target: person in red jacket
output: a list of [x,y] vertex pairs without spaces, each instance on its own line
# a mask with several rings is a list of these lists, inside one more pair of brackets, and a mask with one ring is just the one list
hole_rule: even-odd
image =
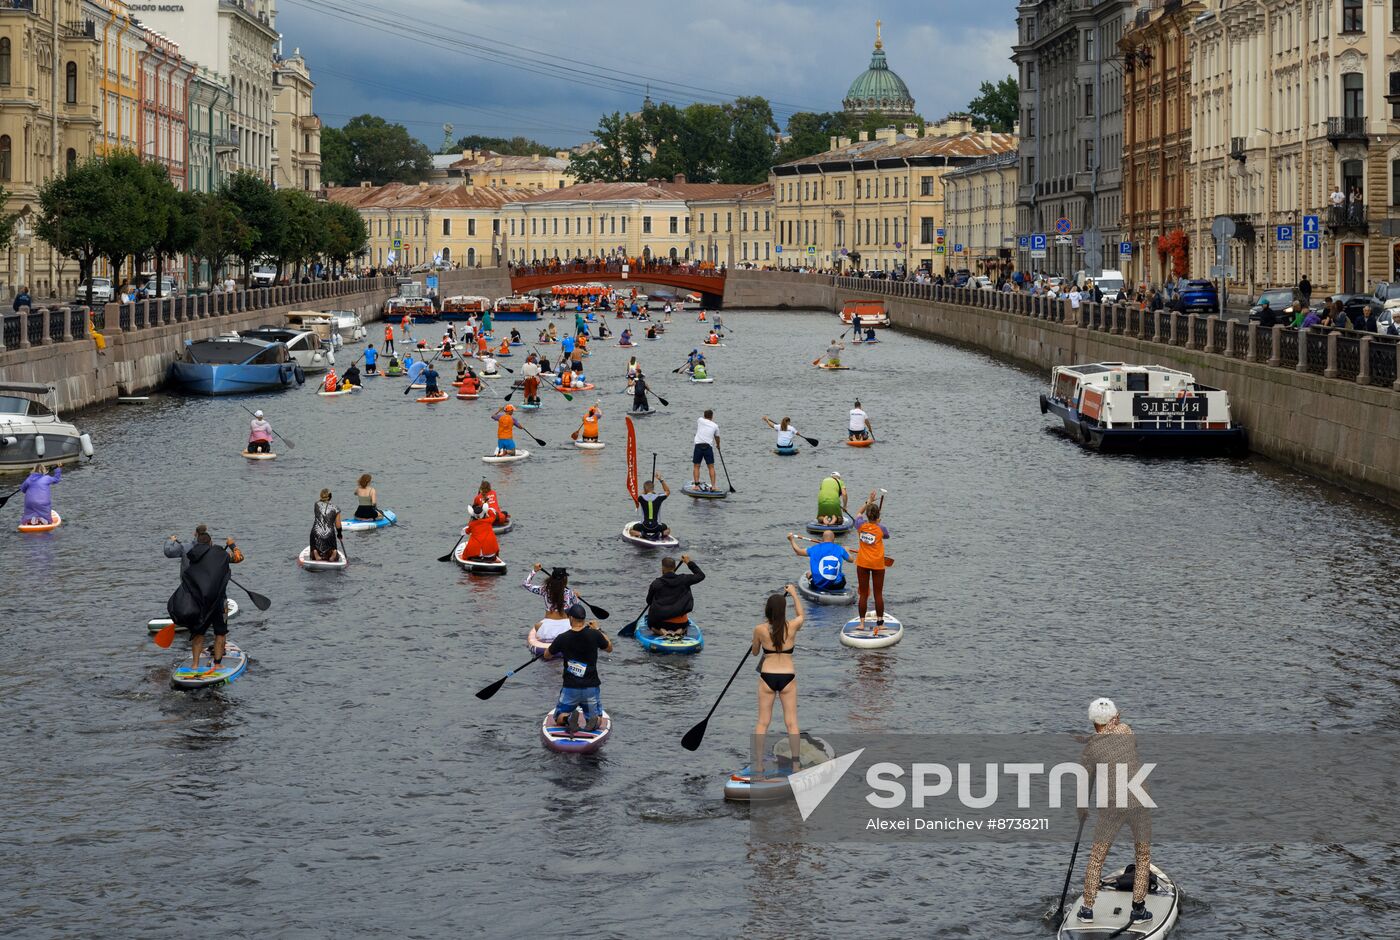
[[475,503],[471,508],[471,518],[467,525],[467,541],[461,552],[461,557],[466,560],[492,562],[499,562],[499,544],[492,528],[497,514],[484,503]]

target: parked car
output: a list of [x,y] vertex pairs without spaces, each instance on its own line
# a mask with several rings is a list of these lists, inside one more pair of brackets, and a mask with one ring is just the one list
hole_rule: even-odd
[[994,284],[988,276],[984,275],[977,275],[972,280],[968,286],[978,289],[990,291],[994,289]]
[[[176,283],[175,278],[166,276],[161,279],[159,294],[161,297],[170,296],[177,292]],[[151,277],[145,284],[143,288],[144,295],[153,298],[157,295],[157,284],[155,278]]]
[[82,282],[79,286],[77,294],[77,302],[84,305],[88,304],[87,295],[87,287],[90,280],[92,287],[92,303],[96,305],[110,303],[113,299],[113,291],[111,279],[103,277],[94,277]]
[[1276,316],[1281,314],[1289,307],[1294,305],[1296,301],[1295,289],[1291,287],[1265,288],[1250,309],[1248,319],[1253,322],[1258,322],[1264,301],[1268,301],[1270,307]]
[[254,266],[251,278],[252,285],[256,287],[265,287],[272,286],[275,280],[276,274],[276,270],[274,266],[263,264]]
[[1172,309],[1187,313],[1219,313],[1219,299],[1214,282],[1209,280],[1182,278],[1176,283],[1175,296],[1172,302]]
[[1090,281],[1102,291],[1104,303],[1115,303],[1119,301],[1125,286],[1125,280],[1121,271],[1114,269],[1104,269],[1097,276],[1090,274],[1085,270],[1081,270],[1076,273],[1074,280],[1076,286],[1084,290]]

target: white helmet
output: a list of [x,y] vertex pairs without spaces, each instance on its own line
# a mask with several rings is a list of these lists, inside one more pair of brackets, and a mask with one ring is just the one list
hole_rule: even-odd
[[1118,708],[1112,700],[1104,697],[1093,700],[1088,707],[1088,718],[1096,725],[1106,725],[1119,713]]

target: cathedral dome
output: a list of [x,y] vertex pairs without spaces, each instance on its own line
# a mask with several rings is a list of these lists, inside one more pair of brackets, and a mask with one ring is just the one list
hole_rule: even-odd
[[904,81],[890,69],[884,52],[880,31],[881,24],[877,21],[877,38],[869,68],[857,77],[850,86],[842,105],[846,111],[856,113],[879,112],[890,117],[912,117],[914,113],[914,101]]

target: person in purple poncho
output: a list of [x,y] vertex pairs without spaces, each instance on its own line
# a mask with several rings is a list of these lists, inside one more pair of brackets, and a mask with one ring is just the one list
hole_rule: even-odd
[[56,466],[50,474],[44,464],[39,464],[20,486],[20,490],[24,495],[24,504],[21,523],[27,525],[46,525],[52,523],[52,505],[50,487],[61,481],[61,467]]

